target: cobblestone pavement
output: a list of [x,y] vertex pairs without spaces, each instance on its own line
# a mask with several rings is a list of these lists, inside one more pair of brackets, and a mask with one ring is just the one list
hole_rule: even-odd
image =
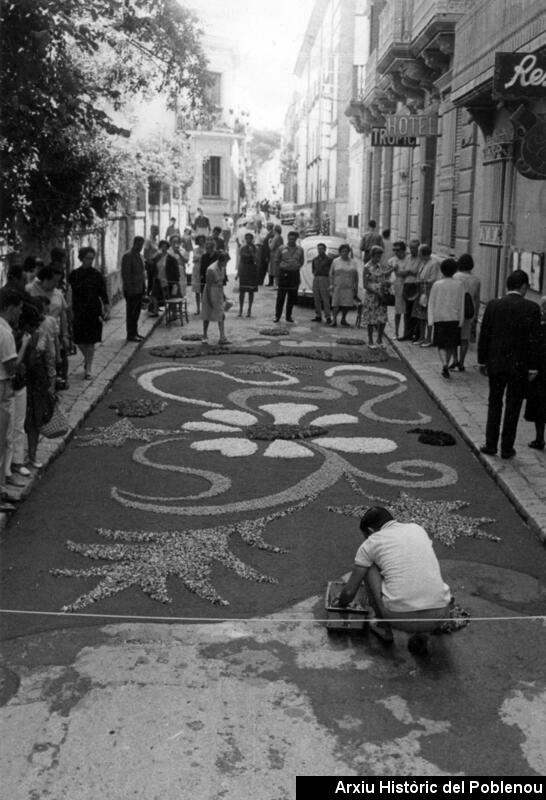
[[[441,377],[438,357],[435,349],[415,347],[411,343],[391,341],[389,347],[404,360],[456,426],[465,440],[513,503],[536,535],[546,543],[546,453],[530,449],[527,445],[534,435],[533,425],[521,419],[516,442],[517,456],[509,461],[483,455],[478,450],[484,442],[488,385],[487,380],[477,370],[475,345],[471,345],[467,358],[467,370],[463,373],[455,372],[449,382]],[[66,442],[105,393],[115,378],[141,345],[125,342],[125,304],[121,301],[113,308],[111,317],[104,329],[104,340],[97,350],[94,367],[94,380],[84,381],[80,355],[70,357],[69,389],[60,394],[61,406],[67,415],[71,429],[65,437],[53,440],[41,439],[37,458],[45,466],[62,452]],[[243,343],[261,328],[272,327],[275,291],[262,286],[255,299],[252,319],[237,317],[237,302],[229,313],[226,328],[231,342]],[[195,334],[201,331],[200,319],[195,314],[194,296],[188,291],[189,324],[181,328],[177,321],[166,327],[163,319],[151,318],[143,311],[139,331],[148,338],[154,330],[153,345],[180,343],[180,335]],[[313,343],[318,342],[323,346],[343,336],[365,339],[365,330],[332,328],[316,323],[313,327]],[[312,307],[297,307],[296,312],[301,322],[308,324],[314,314]],[[29,479],[26,486],[13,492],[23,497],[31,490],[34,482],[41,476],[38,472]],[[300,339],[308,337],[295,325],[290,328],[291,338]],[[215,343],[216,325],[211,323],[211,343]],[[236,292],[236,285],[231,276],[229,294]],[[0,528],[5,524],[6,515],[0,514]],[[392,323],[387,329],[387,336],[392,335]]]

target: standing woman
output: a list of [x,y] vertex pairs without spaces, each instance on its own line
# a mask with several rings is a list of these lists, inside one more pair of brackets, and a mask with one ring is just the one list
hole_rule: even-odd
[[465,370],[464,364],[469,345],[472,328],[477,318],[480,305],[480,295],[481,283],[479,278],[471,273],[474,266],[474,261],[470,254],[465,253],[460,256],[457,262],[457,271],[454,276],[454,280],[459,280],[463,286],[464,292],[470,295],[474,309],[474,314],[469,318],[465,317],[461,332],[461,343],[459,348],[457,360],[448,367],[452,370],[456,368],[461,372]]
[[84,247],[79,250],[78,257],[82,265],[71,273],[68,280],[72,291],[73,329],[74,341],[81,351],[84,358],[84,376],[86,380],[90,379],[96,343],[102,340],[102,323],[108,319],[109,303],[104,277],[92,266],[96,253],[92,247]]
[[370,260],[364,265],[363,274],[363,285],[365,292],[362,311],[362,323],[367,326],[368,340],[369,347],[374,348],[374,328],[377,328],[377,346],[382,347],[385,327],[387,320],[387,306],[383,299],[384,295],[390,291],[390,276],[393,268],[388,264],[384,266],[382,262],[383,254],[383,248],[375,244],[370,250]]
[[217,255],[217,259],[207,267],[204,290],[202,296],[203,341],[207,343],[209,322],[213,321],[218,323],[220,337],[218,343],[221,345],[230,344],[225,335],[224,286],[226,275],[226,266],[231,257],[224,251],[219,251]]
[[461,328],[464,322],[464,290],[461,282],[454,280],[453,276],[457,270],[457,262],[451,257],[441,262],[440,269],[443,277],[433,284],[430,294],[428,306],[428,322],[433,328],[433,339],[432,344],[437,347],[442,365],[441,375],[445,378],[450,378],[450,373],[448,367],[451,359],[456,359],[457,348],[460,343]]
[[279,225],[273,225],[274,236],[270,239],[269,250],[269,286],[276,286],[278,278],[280,249],[283,245],[282,227]]
[[439,262],[433,257],[431,247],[427,244],[421,244],[418,251],[421,261],[418,268],[416,279],[418,287],[418,295],[413,305],[412,314],[412,318],[415,322],[415,327],[417,338],[412,343],[424,347],[428,347],[432,345],[431,338],[432,332],[428,323],[428,313],[427,309],[431,290],[434,282],[441,277]]
[[332,263],[330,270],[330,289],[332,297],[333,316],[331,326],[337,327],[337,317],[340,311],[342,316],[340,325],[344,327],[350,327],[346,320],[347,313],[354,308],[355,303],[358,302],[358,275],[357,262],[351,255],[351,250],[349,244],[342,244],[339,248],[339,255]]

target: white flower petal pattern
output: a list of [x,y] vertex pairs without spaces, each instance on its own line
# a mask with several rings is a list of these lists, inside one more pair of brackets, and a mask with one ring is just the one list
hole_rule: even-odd
[[269,444],[264,453],[264,457],[277,458],[287,458],[289,459],[307,457],[313,457],[314,455],[312,451],[298,443],[288,440],[275,440]]
[[397,449],[396,443],[390,439],[369,437],[319,437],[313,440],[313,441],[323,447],[340,452],[366,454],[371,453],[375,454],[388,453]]
[[254,424],[258,421],[257,417],[247,412],[225,409],[204,412],[203,417],[230,425],[241,426],[246,426]]
[[241,430],[241,429],[234,426],[211,422],[201,421],[195,421],[191,422],[183,423],[182,429],[186,431],[218,432],[226,432],[235,433]]
[[307,414],[318,410],[318,406],[310,404],[294,403],[277,403],[275,404],[267,404],[260,406],[260,409],[273,416],[274,424],[298,424],[301,418]]
[[198,451],[218,451],[223,455],[227,457],[240,457],[253,455],[258,449],[258,444],[247,439],[227,437],[226,438],[206,440],[195,442],[191,445],[191,448]]
[[332,414],[321,416],[311,422],[314,425],[326,427],[334,425],[339,425],[343,424],[356,423],[360,422],[359,418],[353,415],[342,413],[340,414]]

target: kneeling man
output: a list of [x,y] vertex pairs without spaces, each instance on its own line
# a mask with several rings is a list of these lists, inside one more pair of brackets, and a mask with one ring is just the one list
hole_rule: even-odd
[[427,532],[419,524],[396,522],[386,508],[372,507],[366,511],[360,522],[360,528],[365,540],[356,553],[354,569],[338,598],[339,607],[346,607],[354,598],[362,581],[365,583],[370,603],[379,622],[370,622],[370,630],[386,644],[393,643],[392,627],[413,634],[408,641],[408,648],[415,653],[425,653],[427,648],[428,635],[448,616],[451,594],[441,575],[440,567]]

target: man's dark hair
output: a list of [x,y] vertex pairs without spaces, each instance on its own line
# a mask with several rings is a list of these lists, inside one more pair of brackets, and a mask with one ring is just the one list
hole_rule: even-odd
[[363,534],[369,535],[372,529],[375,530],[380,528],[387,522],[393,520],[393,516],[386,508],[377,506],[369,508],[361,519],[360,524],[360,529]]
[[138,244],[144,244],[145,239],[141,236],[135,236],[133,240],[133,247],[134,247]]
[[375,220],[369,220],[368,225],[369,228],[375,229],[377,224]]
[[221,227],[217,226],[216,225],[213,229],[213,234],[219,235],[223,232],[222,231]]
[[391,230],[388,228],[387,228],[382,231],[382,237],[385,239],[389,239],[391,234]]
[[322,242],[319,242],[317,245],[317,250],[320,247],[324,247],[326,250],[326,244]]
[[400,249],[405,251],[406,249],[406,245],[405,241],[401,240],[398,240],[394,241],[392,246],[393,250]]
[[0,292],[0,312],[6,310],[10,307],[22,305],[23,299],[22,295],[18,292],[14,290],[6,288],[3,288]]
[[459,271],[471,271],[474,266],[474,261],[471,255],[467,253],[463,253],[458,259],[457,265]]
[[457,270],[457,262],[452,258],[447,258],[442,261],[440,267],[442,274],[446,277],[452,277]]
[[23,263],[23,267],[24,271],[28,272],[36,270],[37,266],[37,259],[33,256],[27,256]]
[[65,249],[55,247],[51,249],[50,254],[51,263],[57,263],[61,262],[66,259],[67,255]]
[[506,282],[506,286],[508,291],[513,291],[518,290],[525,286],[529,284],[529,278],[526,272],[523,270],[518,269],[513,271],[508,277]]
[[13,280],[17,281],[22,279],[24,271],[23,266],[19,264],[13,264],[8,267],[8,270],[6,276],[7,281],[13,281]]
[[37,273],[37,277],[39,281],[48,281],[55,277],[56,273],[53,267],[49,265],[47,265],[40,268]]
[[90,246],[86,246],[79,249],[78,256],[79,260],[82,261],[88,253],[92,253],[94,257],[96,254],[96,252],[94,248]]
[[432,250],[430,245],[426,243],[424,243],[420,245],[420,250],[422,255],[427,257],[431,255],[432,254]]

